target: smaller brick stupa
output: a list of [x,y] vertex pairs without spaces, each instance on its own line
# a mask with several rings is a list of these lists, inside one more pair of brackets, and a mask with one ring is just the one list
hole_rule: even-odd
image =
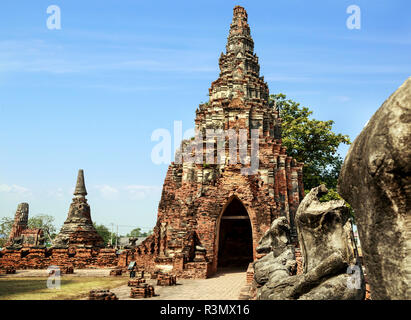
[[70,206],[67,218],[59,233],[53,241],[53,247],[56,248],[81,247],[104,247],[104,242],[101,236],[97,232],[93,225],[90,213],[90,208],[86,198],[87,193],[84,180],[84,171],[79,169],[76,187],[74,193],[74,197]]

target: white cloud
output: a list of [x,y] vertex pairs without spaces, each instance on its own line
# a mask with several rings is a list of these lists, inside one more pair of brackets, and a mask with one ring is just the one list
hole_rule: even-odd
[[347,102],[351,100],[351,98],[347,96],[335,96],[335,99],[340,102]]
[[157,195],[158,192],[162,190],[160,186],[156,186],[136,185],[130,185],[123,188],[128,192],[132,199],[143,199],[153,195]]
[[32,39],[26,39],[28,40],[0,41],[0,71],[5,72],[32,72],[57,74],[78,73],[87,73],[95,71],[127,71],[134,70],[156,72],[204,73],[218,72],[218,68],[213,64],[204,62],[203,65],[198,66],[198,59],[194,59],[193,56],[199,58],[206,58],[215,57],[211,53],[207,54],[202,50],[178,50],[147,48],[139,48],[139,54],[128,51],[107,54],[103,53],[94,53],[89,57],[89,53],[81,52],[81,48],[75,48],[47,42],[42,40]]
[[[92,185],[88,191],[90,197],[98,196],[106,200],[118,200],[123,198],[127,198],[133,200],[140,199],[145,199],[153,196],[157,197],[162,188],[161,186],[137,185],[115,186],[107,184]],[[62,188],[58,188],[47,192],[48,196],[52,197],[61,198],[66,198],[73,194],[75,188],[69,188],[66,193],[66,190]],[[22,187],[14,186],[14,189],[10,186],[4,185],[0,185],[0,192],[12,192],[12,188],[15,192],[22,192],[25,190],[29,190]]]
[[95,188],[98,189],[101,194],[103,198],[109,199],[113,199],[116,198],[119,192],[116,188],[106,184],[102,185],[96,185]]
[[6,193],[25,194],[31,194],[31,191],[27,188],[17,185],[14,184],[12,185],[1,184],[0,187],[0,192]]
[[132,86],[128,86],[120,84],[96,84],[92,85],[87,85],[86,88],[96,89],[100,89],[116,91],[125,92],[132,92],[153,91],[160,91],[171,90],[173,89],[169,86],[163,86],[165,87],[157,86],[138,86],[140,85]]
[[48,192],[48,195],[51,197],[63,198],[64,196],[65,198],[66,192],[64,192],[63,188],[58,188],[56,189]]

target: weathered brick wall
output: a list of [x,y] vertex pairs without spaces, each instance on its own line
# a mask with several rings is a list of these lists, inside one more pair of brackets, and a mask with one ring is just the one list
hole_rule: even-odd
[[69,265],[79,269],[82,268],[100,268],[117,266],[119,260],[115,249],[101,249],[97,248],[93,249],[89,248],[79,249],[29,248],[25,249],[7,249],[3,250],[0,259],[0,269],[11,265],[17,269],[45,269],[52,265],[62,266]]
[[[302,180],[302,165],[287,155],[281,140],[281,122],[278,111],[268,103],[269,92],[267,84],[259,74],[258,58],[253,51],[254,44],[250,34],[246,10],[237,6],[234,13],[227,42],[226,53],[221,55],[219,62],[221,72],[218,79],[211,84],[209,102],[200,105],[196,111],[195,124],[197,132],[201,132],[204,136],[184,141],[176,155],[176,161],[170,165],[164,182],[162,195],[159,205],[157,222],[154,233],[146,243],[141,245],[138,250],[146,251],[147,242],[151,244],[150,253],[139,254],[134,257],[136,261],[154,268],[173,267],[173,272],[201,277],[216,272],[218,263],[220,221],[224,211],[233,199],[238,199],[245,207],[251,224],[253,255],[255,260],[258,242],[273,220],[280,216],[286,216],[293,228],[293,219],[299,203],[304,195]],[[211,139],[204,135],[208,129],[231,130],[239,135],[242,128],[247,132],[247,155],[251,155],[251,129],[257,129],[259,133],[258,144],[259,155],[257,169],[252,175],[244,175],[240,170],[248,166],[231,158],[241,159],[239,148],[233,154],[230,149],[229,137],[225,136],[225,144],[223,148],[222,161],[218,162],[218,155],[215,151],[208,152],[207,143]],[[203,161],[194,163],[186,160],[187,154],[193,156],[199,151]],[[195,261],[195,257],[202,257],[197,250],[198,246],[205,248],[204,261]],[[186,236],[190,234],[196,234],[191,241]]]
[[[218,242],[218,229],[222,213],[231,200],[236,197],[242,202],[248,213],[252,227],[253,245],[255,259],[255,250],[262,235],[267,230],[274,219],[283,214],[292,220],[298,206],[301,186],[298,182],[298,173],[303,168],[290,158],[287,164],[290,179],[287,179],[285,159],[287,158],[285,154],[279,154],[273,150],[270,155],[278,160],[266,168],[272,171],[273,182],[265,183],[266,178],[259,175],[253,176],[245,176],[240,173],[241,165],[227,165],[215,180],[206,184],[189,181],[179,181],[174,174],[178,171],[178,165],[172,164],[169,169],[165,181],[161,200],[159,206],[158,221],[156,227],[159,231],[155,233],[153,241],[158,249],[154,254],[173,257],[176,252],[181,251],[184,246],[184,238],[187,233],[194,231],[198,239],[198,244],[205,248],[207,261],[212,262],[211,269],[215,272],[217,266]],[[285,149],[281,148],[279,152],[285,153]]]
[[154,254],[141,252],[136,250],[137,249],[127,249],[122,252],[119,256],[118,262],[118,266],[126,270],[128,266],[131,261],[136,261],[137,266],[142,269],[143,269],[148,272],[152,272],[155,271],[155,263],[154,261],[156,257]]
[[45,269],[49,266],[53,265],[62,266],[72,266],[75,268],[91,268],[112,267],[117,265],[119,260],[115,250],[104,248],[104,243],[102,238],[97,232],[92,223],[89,206],[86,198],[87,192],[85,187],[83,170],[79,170],[74,196],[69,211],[68,216],[59,233],[54,240],[52,248],[46,248],[38,244],[44,233],[39,229],[27,229],[28,213],[28,204],[24,203],[20,204],[16,213],[13,229],[10,235],[10,239],[15,239],[10,246],[0,252],[0,268],[9,266],[13,266],[17,269]]

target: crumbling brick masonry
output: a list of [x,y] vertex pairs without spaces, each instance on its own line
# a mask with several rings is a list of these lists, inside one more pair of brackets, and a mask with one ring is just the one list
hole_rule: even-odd
[[[196,112],[195,125],[197,136],[190,140],[184,140],[174,162],[168,168],[158,209],[158,218],[153,234],[135,249],[123,253],[119,262],[123,267],[133,260],[147,269],[165,271],[185,278],[204,278],[216,272],[219,267],[242,266],[246,269],[249,263],[256,259],[256,248],[259,240],[275,218],[282,216],[288,218],[295,241],[294,215],[304,195],[302,180],[302,165],[287,155],[281,140],[281,120],[275,105],[269,105],[269,90],[267,84],[259,74],[260,68],[257,55],[253,51],[254,45],[244,8],[236,6],[230,28],[226,50],[219,58],[220,77],[210,85],[208,102],[200,105]],[[247,157],[252,158],[253,141],[250,133],[253,129],[258,131],[258,160],[256,172],[245,174],[243,169],[252,169],[252,162],[240,161],[241,155],[239,148],[233,152],[230,144],[240,145],[241,141],[241,130],[246,131]],[[217,142],[207,134],[210,130],[228,132],[239,138],[231,139],[226,134],[220,157],[207,149],[207,143],[216,146]],[[195,150],[200,150],[201,162],[187,161],[187,155],[196,156]]]

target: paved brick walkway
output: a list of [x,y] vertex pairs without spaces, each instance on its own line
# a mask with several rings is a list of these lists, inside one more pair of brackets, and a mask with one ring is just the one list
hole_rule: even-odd
[[[239,297],[241,289],[246,284],[246,274],[244,270],[225,270],[208,279],[196,279],[192,280],[186,279],[179,279],[176,286],[169,286],[163,287],[155,285],[155,293],[157,296],[147,299],[148,301],[153,299],[158,300],[237,300]],[[130,292],[130,288],[126,286],[121,286],[121,287],[110,290],[115,293],[120,300],[135,300],[129,297]],[[147,282],[153,285],[155,284],[155,280],[150,280]]]
[[[246,274],[245,270],[239,270],[227,269],[222,270],[212,277],[207,279],[177,279],[177,286],[168,286],[164,287],[156,285],[156,280],[147,280],[147,282],[155,287],[156,296],[148,299],[147,300],[237,300],[243,287],[246,283]],[[74,274],[70,275],[76,277],[109,277],[110,269],[76,269]],[[2,275],[2,277],[47,277],[47,270],[18,270],[16,274],[8,275]],[[129,297],[130,291],[130,287],[125,285],[109,290],[115,293],[120,300],[135,300]],[[126,273],[123,276],[126,282],[128,278]]]

